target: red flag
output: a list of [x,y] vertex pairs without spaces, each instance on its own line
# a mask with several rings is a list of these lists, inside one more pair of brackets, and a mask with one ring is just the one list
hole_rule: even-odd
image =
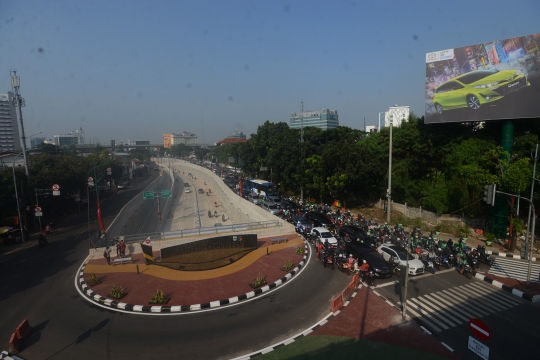
[[105,229],[104,222],[103,222],[101,210],[100,205],[100,200],[97,200],[97,217],[99,225],[100,228],[103,233],[105,233]]

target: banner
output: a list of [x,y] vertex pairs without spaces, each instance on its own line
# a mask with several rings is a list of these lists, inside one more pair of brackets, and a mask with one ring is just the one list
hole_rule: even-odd
[[143,255],[146,261],[149,262],[153,262],[154,260],[152,246],[152,241],[151,243],[150,238],[149,236],[146,240],[141,243],[141,248],[143,252]]
[[426,54],[425,103],[425,123],[460,122],[540,117],[540,37],[540,33],[488,42],[432,52]]

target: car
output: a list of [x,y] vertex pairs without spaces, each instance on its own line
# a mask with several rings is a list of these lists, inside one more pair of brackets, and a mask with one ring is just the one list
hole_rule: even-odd
[[187,193],[191,193],[191,192],[190,188],[185,188],[184,192]]
[[200,194],[204,194],[205,193],[204,189],[200,188],[199,187],[198,193]]
[[370,237],[368,236],[364,230],[358,227],[354,226],[342,226],[339,230],[339,235],[342,239],[348,238],[352,241],[356,241],[360,240],[360,242],[369,245],[371,245],[370,241],[371,241]]
[[190,184],[188,183],[184,183],[184,187],[190,187]]
[[333,223],[324,215],[319,213],[311,212],[307,212],[307,213],[303,215],[315,224],[313,225],[318,225],[322,227],[333,227]]
[[258,194],[254,193],[249,193],[247,198],[248,200],[249,201],[257,205],[260,205],[261,203],[261,199]]
[[478,110],[482,105],[494,102],[501,99],[508,94],[530,85],[524,73],[519,70],[476,70],[456,77],[438,86],[435,91],[432,101],[436,111],[440,114],[447,110],[467,107],[473,110]]
[[271,194],[273,195],[267,195],[266,198],[278,205],[281,204],[281,199],[280,195],[276,194]]
[[317,237],[319,241],[323,243],[327,240],[328,240],[329,244],[334,247],[337,247],[338,242],[336,238],[327,229],[323,227],[314,227],[311,231],[312,235]]
[[407,258],[409,265],[409,275],[418,275],[424,273],[424,265],[421,260],[416,259],[404,248],[398,245],[393,244],[389,243],[384,243],[386,244],[382,244],[378,247],[378,251],[384,259],[392,265],[392,261],[396,264],[406,266],[407,264]]
[[[242,192],[241,196],[246,199],[248,199],[248,196],[250,192],[248,191],[250,190],[243,189]],[[238,192],[240,192],[239,189]]]
[[268,201],[264,203],[263,202],[262,207],[269,212],[274,215],[278,215],[280,210],[279,206],[277,204]]
[[153,171],[154,170],[155,171],[159,171],[159,167],[154,167]]
[[313,229],[313,224],[308,219],[303,216],[293,216],[292,219],[296,231],[299,232],[300,229],[305,229],[306,231],[311,233],[312,227]]
[[370,267],[374,272],[375,276],[379,278],[388,278],[392,276],[392,268],[382,256],[375,250],[371,248],[359,245],[358,243],[352,242],[348,242],[346,246],[347,253],[353,255],[353,257],[357,258],[360,263],[364,260],[368,263]]
[[297,211],[298,207],[295,203],[289,200],[281,200],[281,204],[280,204],[283,209],[287,209],[291,210],[295,212]]

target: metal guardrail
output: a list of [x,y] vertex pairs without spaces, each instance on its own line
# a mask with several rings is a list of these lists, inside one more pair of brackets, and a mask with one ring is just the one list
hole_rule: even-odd
[[102,246],[111,246],[116,241],[124,240],[126,244],[141,242],[150,237],[151,240],[163,240],[204,235],[210,235],[231,232],[236,232],[270,228],[279,227],[283,226],[280,220],[270,220],[272,221],[250,222],[252,223],[235,224],[223,226],[205,227],[190,229],[179,230],[168,232],[157,232],[142,234],[136,234],[113,237],[101,243]]

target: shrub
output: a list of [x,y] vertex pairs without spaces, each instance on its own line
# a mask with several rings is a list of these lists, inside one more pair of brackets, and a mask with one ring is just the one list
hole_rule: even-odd
[[122,287],[118,287],[115,285],[113,285],[109,295],[110,297],[118,299],[122,297],[126,294],[125,289]]
[[302,255],[304,252],[304,248],[301,246],[299,246],[296,250],[295,254],[298,255]]
[[293,264],[292,261],[288,260],[284,265],[282,268],[282,270],[286,270],[287,271],[293,268]]
[[92,273],[90,277],[87,282],[88,282],[89,285],[92,286],[99,284],[101,281],[98,279],[94,273]]
[[486,232],[484,235],[485,239],[488,241],[493,241],[495,239],[495,235],[491,233]]
[[149,302],[150,303],[154,304],[159,303],[163,304],[168,302],[169,298],[165,297],[165,296],[162,290],[157,290]]
[[259,272],[259,275],[255,278],[251,284],[254,287],[258,287],[263,285],[267,283],[266,280],[266,275],[264,278]]

